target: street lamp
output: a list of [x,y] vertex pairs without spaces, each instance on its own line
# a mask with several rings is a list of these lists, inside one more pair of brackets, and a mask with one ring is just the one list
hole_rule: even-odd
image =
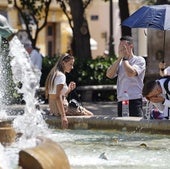
[[109,40],[109,56],[114,56],[115,52],[114,54],[114,46],[113,31],[113,5],[112,0],[108,1],[111,3],[109,3],[110,11],[109,9],[110,21],[110,34],[109,37],[110,35]]

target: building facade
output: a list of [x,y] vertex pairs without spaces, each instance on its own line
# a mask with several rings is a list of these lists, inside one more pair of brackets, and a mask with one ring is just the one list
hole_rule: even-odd
[[[53,0],[50,6],[50,7],[47,24],[42,30],[39,34],[36,46],[41,50],[42,55],[51,57],[55,55],[56,54],[65,52],[68,48],[69,42],[68,43],[69,40],[68,35],[69,37],[69,32],[67,31],[69,26],[67,20],[67,19],[62,11],[59,7],[55,0]],[[8,5],[7,0],[1,0],[0,3],[0,14],[5,16],[8,20],[9,24],[15,29],[17,29],[17,34],[19,38],[22,42],[27,40],[27,35],[25,31],[25,26],[22,20],[17,11],[13,6],[13,4]],[[32,32],[34,32],[34,25],[32,28]]]

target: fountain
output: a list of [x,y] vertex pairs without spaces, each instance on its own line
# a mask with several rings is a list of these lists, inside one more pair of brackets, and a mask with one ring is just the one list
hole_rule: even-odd
[[[3,79],[7,77],[3,66],[0,65],[1,70],[0,71],[1,86],[0,91],[0,120],[0,169],[17,169],[21,167],[27,169],[27,168],[32,169],[60,169],[65,167],[65,169],[111,169],[115,168],[122,169],[165,169],[170,168],[169,160],[170,156],[170,137],[167,135],[161,135],[143,134],[138,131],[127,132],[125,129],[121,132],[113,130],[88,130],[85,122],[82,127],[87,129],[85,130],[80,130],[78,124],[76,130],[61,130],[49,129],[42,116],[42,112],[36,108],[37,101],[34,96],[39,80],[36,75],[39,73],[34,71],[31,66],[29,57],[19,40],[14,34],[15,30],[13,30],[7,22],[5,18],[0,15],[0,35],[1,49],[0,64],[2,64],[5,58],[10,58],[10,64],[13,74],[13,80],[16,84],[20,82],[22,83],[22,87],[17,89],[18,92],[23,94],[24,102],[25,100],[24,114],[13,117],[6,114],[6,109],[5,105],[9,102],[4,101],[4,95],[3,93],[6,89],[6,83],[2,83],[7,81]],[[120,123],[123,125],[122,120]]]
[[5,50],[8,48],[8,44],[6,39],[11,39],[13,36],[15,31],[10,27],[7,21],[4,17],[0,15],[0,19],[2,23],[0,25],[0,33],[1,31],[0,40],[0,45],[1,43],[0,52],[0,71],[1,69],[0,78],[1,79],[0,84],[1,88],[0,89],[0,106],[1,104],[0,111],[1,112],[0,119],[0,143],[4,145],[9,144],[13,142],[15,138],[15,130],[12,128],[10,120],[5,119],[6,115],[5,109],[5,105],[7,102],[6,95],[7,97],[7,85],[5,84],[8,84],[7,80],[8,72],[5,67],[5,66],[9,66],[9,59],[6,57],[3,56],[7,56],[7,52],[9,51]]
[[60,145],[50,139],[44,138],[40,138],[41,142],[41,144],[36,146],[35,148],[30,148],[23,150],[22,149],[19,153],[19,166],[21,166],[26,169],[56,169],[56,165],[58,169],[70,169],[70,165],[67,157],[64,151]]
[[[58,169],[66,168],[64,169],[70,169],[69,162],[65,153],[61,146],[55,142],[42,136],[50,133],[48,127],[43,118],[41,110],[36,109],[37,99],[35,98],[35,94],[36,90],[39,86],[39,77],[40,71],[36,70],[32,67],[30,57],[21,43],[15,35],[15,30],[8,24],[7,20],[4,16],[0,15],[0,36],[1,50],[0,54],[1,62],[1,82],[0,97],[1,111],[0,122],[0,140],[1,144],[8,146],[14,146],[18,148],[19,153],[15,152],[11,158],[16,159],[11,166],[10,161],[11,159],[6,158],[5,163],[1,162],[5,159],[5,155],[3,156],[1,155],[5,154],[3,147],[1,147],[0,168],[3,169],[12,169],[13,167],[18,165],[17,162],[18,154],[19,156],[19,165],[24,169],[30,168],[33,169],[56,169],[56,165]],[[23,94],[23,100],[25,101],[24,114],[18,115],[12,119],[10,119],[5,110],[7,104],[9,100],[5,101],[4,97],[7,92],[6,84],[7,79],[5,67],[2,63],[9,59],[10,61],[10,66],[12,70],[13,80],[16,85],[17,92]],[[17,87],[17,83],[21,83],[21,87]],[[7,62],[5,62],[6,66]],[[9,69],[9,62],[8,67]]]

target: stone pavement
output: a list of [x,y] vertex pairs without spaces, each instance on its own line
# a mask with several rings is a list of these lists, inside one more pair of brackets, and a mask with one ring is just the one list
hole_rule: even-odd
[[83,105],[81,106],[83,106],[89,110],[95,114],[93,115],[110,115],[114,117],[118,116],[117,115],[117,103],[115,102],[85,102],[81,104]]

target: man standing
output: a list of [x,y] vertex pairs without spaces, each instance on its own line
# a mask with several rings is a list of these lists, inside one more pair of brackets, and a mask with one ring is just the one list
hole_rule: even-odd
[[122,115],[122,102],[125,98],[123,97],[125,90],[128,94],[129,98],[129,116],[135,116],[140,117],[143,115],[142,102],[142,94],[143,82],[145,74],[146,64],[145,59],[141,56],[135,56],[133,52],[133,47],[134,49],[133,42],[133,38],[130,36],[124,36],[120,38],[119,51],[119,55],[117,59],[108,69],[106,73],[106,76],[111,79],[116,77],[117,75],[117,89],[118,109],[118,116],[121,117]]
[[31,62],[33,64],[34,68],[39,69],[41,72],[42,66],[42,57],[40,53],[39,53],[37,49],[33,49],[32,45],[30,44],[32,43],[27,42],[29,43],[25,43],[24,46],[26,50],[30,56]]

